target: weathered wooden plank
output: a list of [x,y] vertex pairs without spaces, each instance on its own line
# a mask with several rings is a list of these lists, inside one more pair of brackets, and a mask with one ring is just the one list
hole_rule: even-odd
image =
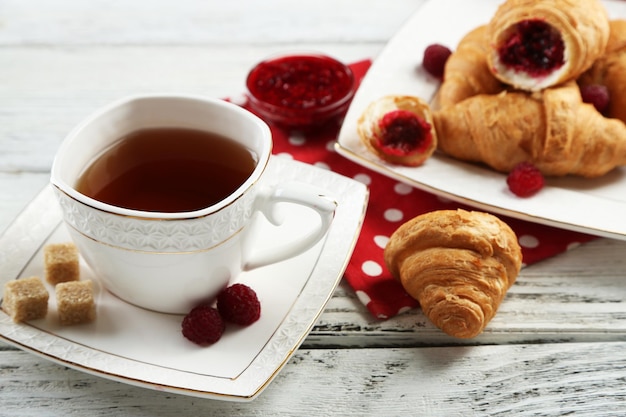
[[626,398],[626,343],[597,343],[439,348],[359,349],[358,355],[352,350],[300,350],[260,397],[251,403],[231,403],[200,399],[134,387],[85,374],[52,364],[27,353],[15,351],[0,351],[0,401],[3,416],[56,415],[60,413],[68,417],[88,414],[94,416],[132,415],[161,416],[169,415],[290,416],[296,415],[389,416],[415,415],[448,416],[520,415],[524,416],[561,415],[612,416],[623,415]]
[[127,45],[137,44],[154,45],[235,44],[239,43],[262,44],[306,44],[320,42],[346,43],[386,41],[422,2],[413,0],[396,0],[389,2],[374,0],[349,1],[319,0],[312,2],[294,2],[289,0],[257,1],[234,1],[224,2],[191,0],[135,2],[93,0],[87,4],[78,0],[65,0],[52,2],[26,2],[18,0],[4,0],[0,6],[0,45],[92,45],[96,44]]
[[21,213],[24,208],[39,192],[49,181],[49,173],[18,172],[10,173],[0,172],[0,234],[4,231],[17,216]]

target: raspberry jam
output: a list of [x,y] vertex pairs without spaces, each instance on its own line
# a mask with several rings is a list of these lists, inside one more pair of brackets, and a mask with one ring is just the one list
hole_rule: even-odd
[[524,72],[534,77],[545,76],[564,65],[564,44],[560,34],[544,21],[537,19],[531,19],[519,22],[515,25],[514,30],[498,50],[501,63],[515,71]]
[[378,139],[382,149],[387,153],[391,155],[403,156],[418,153],[423,153],[430,145],[432,141],[431,126],[430,124],[412,112],[405,110],[395,110],[387,113],[380,119],[379,126],[381,133]]
[[268,121],[292,127],[304,127],[318,125],[341,115],[345,112],[354,93],[355,83],[353,74],[349,67],[334,59],[323,55],[287,55],[266,60],[260,63],[248,74],[247,83],[251,107]]

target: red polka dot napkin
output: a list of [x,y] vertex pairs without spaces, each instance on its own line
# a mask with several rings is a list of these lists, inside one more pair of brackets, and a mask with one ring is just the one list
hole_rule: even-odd
[[[390,236],[401,224],[422,213],[442,209],[469,208],[458,203],[442,199],[432,194],[414,188],[372,171],[344,158],[335,152],[333,146],[339,131],[339,126],[331,127],[323,131],[308,134],[288,132],[270,124],[274,139],[274,153],[330,170],[364,183],[370,188],[370,198],[363,226],[352,257],[346,270],[345,278],[372,314],[379,319],[386,319],[417,306],[417,302],[409,296],[398,282],[394,280],[386,269],[383,259],[383,250]],[[523,252],[524,265],[528,265],[563,252],[596,237],[500,216],[516,232]],[[368,59],[350,65],[356,77],[360,81],[371,64]]]

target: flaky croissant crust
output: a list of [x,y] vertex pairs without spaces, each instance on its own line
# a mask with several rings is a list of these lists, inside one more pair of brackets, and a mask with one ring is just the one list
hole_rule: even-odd
[[570,174],[586,177],[602,176],[616,167],[626,164],[626,125],[619,120],[605,118],[590,104],[582,102],[579,89],[574,81],[563,86],[551,88],[535,94],[520,92],[506,92],[496,95],[476,95],[452,107],[435,112],[433,116],[438,136],[440,150],[451,156],[462,160],[485,163],[497,171],[509,172],[521,161],[533,162],[545,176],[561,176]]
[[444,108],[455,104],[465,99],[478,94],[497,94],[506,88],[492,73],[487,62],[487,55],[489,51],[489,43],[487,37],[487,25],[482,25],[468,32],[461,40],[446,62],[443,80],[436,98],[434,108]]
[[440,210],[421,215],[407,222],[395,231],[385,249],[384,256],[387,267],[394,277],[400,281],[407,292],[418,301],[425,314],[437,326],[450,335],[462,338],[470,338],[480,334],[495,314],[508,289],[515,281],[521,267],[522,253],[515,234],[506,223],[487,213],[461,210]]
[[606,86],[609,92],[610,98],[607,117],[617,118],[626,124],[626,20],[612,20],[610,23],[610,35],[605,54],[600,58],[594,62],[593,66],[579,78],[578,82],[582,86],[597,84]]
[[[599,0],[508,0],[501,4],[488,24],[488,37],[491,49],[487,56],[489,67],[495,76],[505,83],[518,89],[536,91],[576,79],[604,54],[609,36],[609,21],[607,13]],[[546,76],[537,78],[521,72],[511,71],[500,63],[498,48],[505,40],[514,26],[521,21],[530,19],[541,20],[547,23],[560,34],[564,44],[564,65]]]

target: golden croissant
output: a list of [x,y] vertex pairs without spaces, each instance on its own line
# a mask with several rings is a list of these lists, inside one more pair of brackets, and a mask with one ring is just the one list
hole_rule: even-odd
[[522,253],[515,234],[507,224],[490,214],[481,212],[460,210],[440,210],[421,215],[400,226],[392,235],[384,251],[384,259],[389,270],[395,278],[399,280],[407,292],[418,301],[425,315],[437,326],[449,335],[461,338],[471,338],[480,334],[494,316],[508,290],[515,281],[521,267]]
[[532,162],[545,176],[560,176],[571,174],[586,177],[598,177],[618,166],[626,165],[626,125],[619,120],[605,118],[590,104],[582,102],[579,89],[574,81],[564,86],[551,88],[532,94],[521,92],[504,92],[497,95],[478,95],[465,100],[452,107],[434,112],[433,117],[438,137],[438,149],[453,157],[467,161],[482,162],[500,172],[509,172],[521,161]]
[[488,40],[490,48],[487,58],[489,65],[495,76],[505,83],[522,90],[535,91],[576,79],[604,54],[609,36],[609,18],[600,0],[506,0],[497,10],[488,25]]
[[626,123],[626,20],[614,20],[610,22],[610,35],[605,54],[601,58],[597,60],[589,70],[578,79],[581,86],[594,84],[605,85],[609,93],[610,99],[607,112],[607,117],[617,118]]
[[491,73],[486,60],[489,44],[486,36],[488,28],[484,25],[476,28],[465,35],[458,44],[456,49],[447,60],[444,70],[444,77],[437,96],[437,105],[441,108],[453,105],[469,97],[479,94],[494,94],[504,90],[504,85]]

